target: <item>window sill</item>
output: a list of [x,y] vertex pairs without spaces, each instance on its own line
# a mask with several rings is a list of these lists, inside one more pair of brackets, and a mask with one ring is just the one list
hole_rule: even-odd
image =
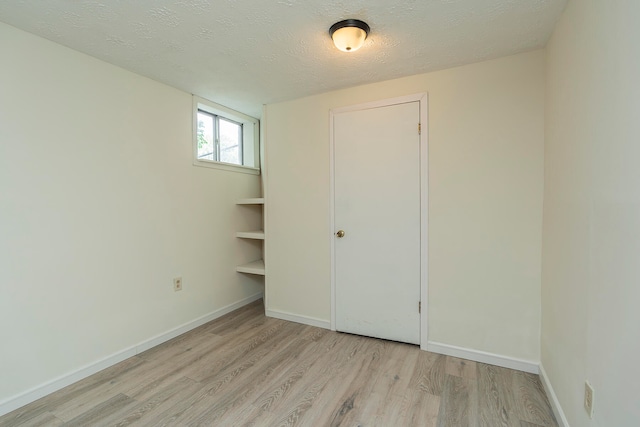
[[194,166],[223,170],[242,173],[256,175],[260,175],[260,169],[258,168],[251,167],[232,164],[220,162],[201,160],[195,160],[193,163]]

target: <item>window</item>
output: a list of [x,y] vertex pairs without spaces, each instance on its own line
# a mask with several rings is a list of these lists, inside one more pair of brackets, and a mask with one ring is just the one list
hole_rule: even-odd
[[194,165],[250,173],[259,174],[259,124],[258,120],[209,101],[194,96]]
[[197,159],[215,161],[239,165],[243,164],[242,152],[243,124],[219,116],[199,109],[197,112]]

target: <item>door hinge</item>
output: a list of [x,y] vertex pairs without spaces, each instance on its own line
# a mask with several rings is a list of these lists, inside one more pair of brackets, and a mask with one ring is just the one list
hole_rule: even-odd
[[421,134],[421,123],[418,123],[418,132],[420,136]]
[[419,313],[421,313],[421,301],[419,301],[418,308]]

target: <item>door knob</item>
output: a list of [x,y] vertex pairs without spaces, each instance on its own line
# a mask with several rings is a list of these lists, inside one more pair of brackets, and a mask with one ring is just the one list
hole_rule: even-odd
[[340,231],[336,232],[336,236],[339,238],[340,238],[344,237],[345,233],[343,230],[338,230]]

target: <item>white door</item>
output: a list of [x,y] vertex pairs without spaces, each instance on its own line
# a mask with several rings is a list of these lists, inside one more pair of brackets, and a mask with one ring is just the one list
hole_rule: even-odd
[[421,243],[420,202],[420,138],[418,128],[420,120],[420,103],[416,101],[360,110],[337,113],[333,116],[334,157],[335,289],[336,330],[346,332],[416,344],[420,344],[420,316],[419,312],[421,267],[420,256]]

